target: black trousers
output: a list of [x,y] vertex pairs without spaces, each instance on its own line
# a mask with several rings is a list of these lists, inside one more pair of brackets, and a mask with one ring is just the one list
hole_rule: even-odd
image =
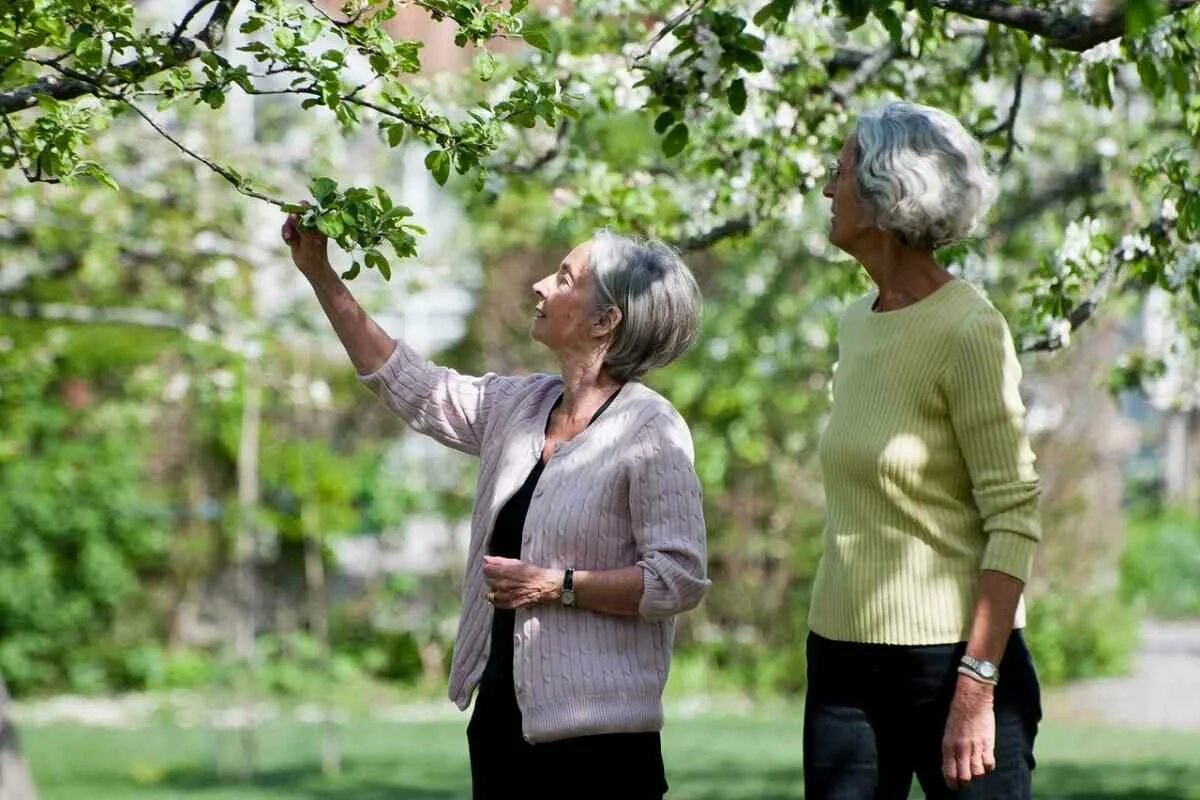
[[811,633],[808,639],[808,689],[805,710],[803,750],[806,800],[906,800],[914,773],[927,798],[953,798],[967,800],[1027,800],[1032,797],[1033,745],[1041,715],[1040,690],[1032,660],[1020,631],[1013,631],[1003,658],[993,705],[996,719],[995,770],[958,791],[948,789],[942,776],[941,741],[958,677],[957,667],[966,643],[928,646],[890,646],[833,641]]
[[565,798],[591,800],[660,800],[667,791],[660,736],[658,732],[605,734],[570,738],[541,744],[530,744],[523,739],[520,712],[511,682],[481,683],[467,732],[474,800],[561,800]]

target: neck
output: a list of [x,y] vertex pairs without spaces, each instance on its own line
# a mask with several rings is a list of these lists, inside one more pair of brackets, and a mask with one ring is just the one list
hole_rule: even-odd
[[564,394],[562,408],[568,419],[589,418],[595,411],[621,384],[610,376],[603,368],[604,351],[600,351],[579,355],[569,354],[561,357],[561,372],[564,383]]
[[954,278],[938,264],[931,250],[911,247],[903,244],[894,236],[880,231],[878,236],[874,236],[852,254],[862,265],[878,288],[877,310],[885,311],[902,308],[924,298]]

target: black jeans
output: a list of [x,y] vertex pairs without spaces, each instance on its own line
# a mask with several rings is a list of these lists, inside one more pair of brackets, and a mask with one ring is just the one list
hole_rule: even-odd
[[941,741],[958,677],[957,667],[966,643],[926,646],[877,645],[834,641],[809,633],[807,654],[808,682],[803,739],[806,800],[906,800],[914,772],[927,798],[958,798],[974,800],[1026,800],[1032,797],[1033,745],[1041,715],[1039,684],[1030,655],[1019,629],[1013,632],[1000,665],[1000,680],[995,694],[996,738],[994,771],[958,791],[948,789],[942,776]]
[[486,682],[481,684],[467,731],[474,800],[563,800],[660,800],[667,791],[660,736],[658,732],[608,734],[576,737],[540,744],[530,744],[523,739],[521,715],[511,682]]

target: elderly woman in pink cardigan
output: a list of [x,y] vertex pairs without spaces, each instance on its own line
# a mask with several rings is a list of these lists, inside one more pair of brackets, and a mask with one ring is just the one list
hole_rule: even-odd
[[531,336],[555,352],[562,375],[466,377],[423,360],[403,342],[391,338],[365,313],[327,261],[325,238],[289,217],[282,229],[294,262],[310,283],[363,382],[417,431],[481,459],[460,617],[449,684],[449,697],[464,710],[478,692],[467,733],[475,798],[550,797],[661,798],[667,789],[659,739],[663,718],[661,698],[671,659],[675,616],[698,605],[707,589],[705,549],[706,533],[689,429],[670,403],[638,380],[650,369],[668,364],[687,350],[696,337],[702,299],[692,274],[669,247],[603,232],[572,250],[553,273],[535,284]]

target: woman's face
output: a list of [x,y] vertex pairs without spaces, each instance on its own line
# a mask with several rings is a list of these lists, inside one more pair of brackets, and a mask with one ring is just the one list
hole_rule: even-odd
[[556,352],[587,350],[593,348],[603,333],[596,320],[604,315],[593,309],[593,291],[589,264],[590,242],[584,242],[573,249],[563,260],[556,271],[534,284],[532,289],[537,299],[537,303],[530,330],[532,337]]
[[853,243],[869,225],[864,207],[858,194],[856,173],[857,165],[855,137],[851,136],[843,144],[836,163],[823,189],[823,195],[831,200],[831,223],[829,231],[829,242],[847,252]]

